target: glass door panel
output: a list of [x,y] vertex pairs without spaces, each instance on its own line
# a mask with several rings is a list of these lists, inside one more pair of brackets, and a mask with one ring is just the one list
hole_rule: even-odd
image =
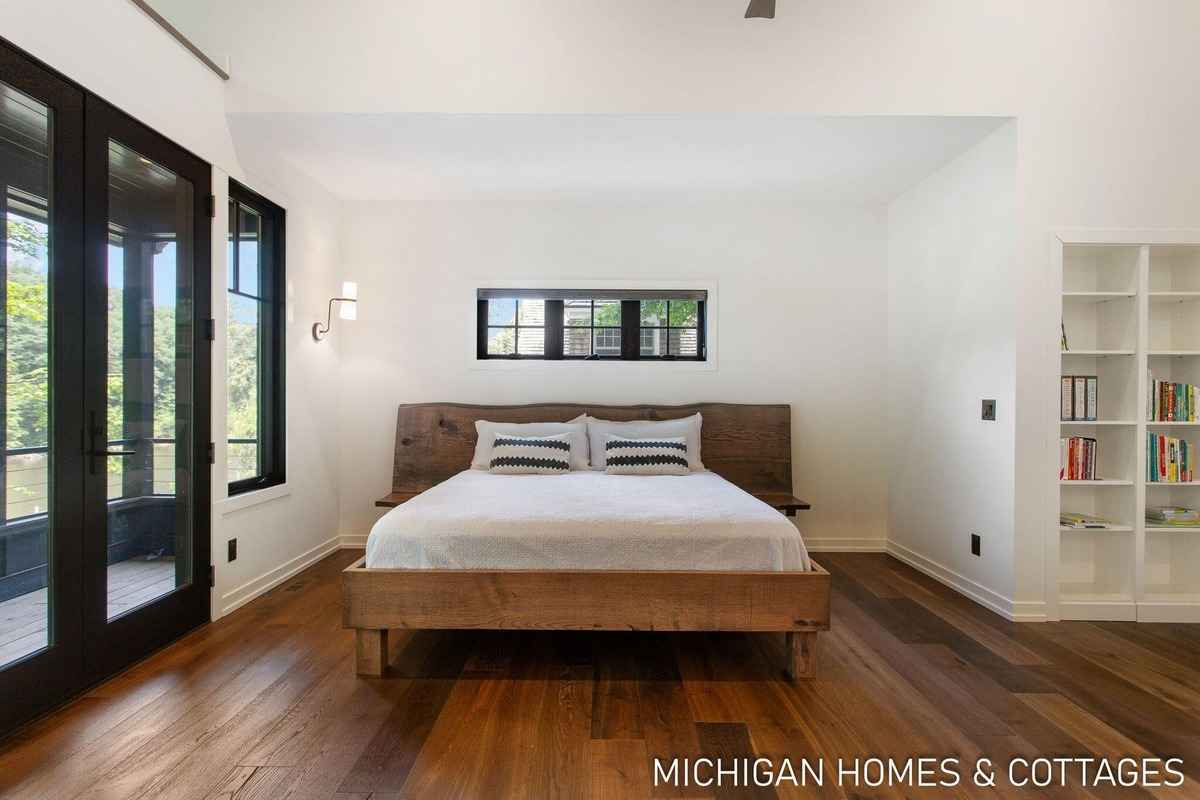
[[52,545],[51,529],[50,368],[49,351],[51,311],[49,286],[51,269],[50,213],[51,109],[45,104],[0,81],[0,265],[3,323],[0,327],[0,413],[3,417],[0,434],[4,455],[0,468],[0,629],[0,670],[49,646],[52,637],[49,568]]
[[107,502],[106,619],[112,619],[169,594],[193,581],[190,553],[193,533],[192,458],[189,436],[192,408],[192,303],[194,186],[179,174],[116,140],[108,141],[107,333],[108,347],[105,419],[93,431],[93,469],[104,469]]
[[152,130],[96,98],[88,96],[85,141],[85,236],[84,397],[87,448],[83,505],[84,663],[88,674],[110,674],[209,619],[209,370],[210,344],[199,321],[209,318],[209,263],[211,224],[204,202],[211,184],[211,168]]

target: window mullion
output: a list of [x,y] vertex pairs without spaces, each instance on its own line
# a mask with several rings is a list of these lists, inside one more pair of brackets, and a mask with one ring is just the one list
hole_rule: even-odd
[[638,360],[640,356],[640,300],[621,300],[621,360]]
[[544,317],[544,349],[543,358],[550,360],[559,360],[563,358],[564,346],[563,338],[564,316],[564,302],[560,300],[549,300],[545,302]]

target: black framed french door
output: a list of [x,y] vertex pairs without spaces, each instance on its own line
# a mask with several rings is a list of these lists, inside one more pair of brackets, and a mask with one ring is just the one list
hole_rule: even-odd
[[86,365],[83,384],[85,428],[83,577],[84,595],[85,668],[89,673],[107,675],[210,619],[209,342],[205,322],[210,318],[210,166],[104,101],[89,95],[86,104],[85,165],[84,340]]
[[209,165],[0,39],[0,452],[0,698],[0,736],[209,619],[210,477],[209,463],[210,319],[211,173]]
[[0,41],[0,278],[3,295],[0,358],[0,437],[3,463],[0,467],[0,685],[0,733],[69,695],[82,684],[82,458],[77,437],[82,424],[82,280],[83,92]]

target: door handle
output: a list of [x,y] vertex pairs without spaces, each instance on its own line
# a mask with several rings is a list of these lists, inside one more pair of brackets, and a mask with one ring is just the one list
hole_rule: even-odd
[[105,431],[98,422],[96,412],[90,412],[90,435],[89,448],[86,454],[89,458],[89,470],[94,476],[97,472],[99,460],[109,457],[132,457],[139,453],[135,450],[109,450],[105,447],[97,448],[97,442]]

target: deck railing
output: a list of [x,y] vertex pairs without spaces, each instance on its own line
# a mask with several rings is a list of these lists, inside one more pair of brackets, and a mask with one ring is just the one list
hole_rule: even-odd
[[[45,514],[49,504],[49,458],[47,446],[10,448],[5,451],[5,489],[3,521],[13,521]],[[152,448],[152,496],[172,496],[175,492],[175,439],[157,437],[150,440]],[[235,437],[228,439],[229,454],[228,465],[230,482],[257,474],[257,439]],[[123,462],[113,459],[114,468],[109,471],[107,477],[107,496],[110,501],[125,498]],[[113,440],[108,443],[110,449],[121,449],[133,444],[134,440]]]

